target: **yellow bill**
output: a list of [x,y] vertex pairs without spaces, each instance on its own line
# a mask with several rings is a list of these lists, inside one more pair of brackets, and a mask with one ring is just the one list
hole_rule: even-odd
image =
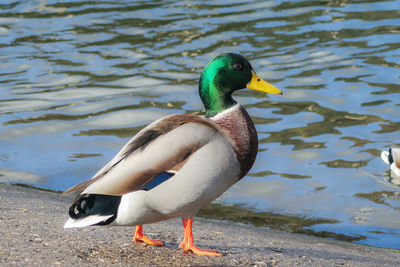
[[263,92],[271,94],[282,94],[282,91],[271,84],[267,82],[262,79],[252,70],[252,77],[251,81],[247,84],[246,88]]

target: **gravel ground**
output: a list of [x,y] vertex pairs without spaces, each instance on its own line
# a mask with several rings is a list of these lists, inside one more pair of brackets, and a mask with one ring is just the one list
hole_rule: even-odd
[[144,231],[149,237],[162,239],[167,246],[157,247],[131,242],[134,227],[96,227],[64,230],[63,225],[68,216],[67,210],[72,198],[62,198],[59,194],[9,185],[0,185],[0,266],[12,266],[16,265],[31,266],[87,266],[92,265],[107,266],[112,265],[137,266],[250,266],[400,266],[400,250],[382,249],[275,231],[264,231],[241,225],[196,219],[194,225],[194,235],[198,247],[215,249],[224,254],[224,257],[206,257],[185,253],[177,248],[183,236],[183,228],[179,219],[144,226]]

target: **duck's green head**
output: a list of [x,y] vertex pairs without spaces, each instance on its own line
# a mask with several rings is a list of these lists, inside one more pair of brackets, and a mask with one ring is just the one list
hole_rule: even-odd
[[226,54],[222,54],[217,56],[208,63],[202,73],[200,78],[199,89],[199,93],[206,110],[206,116],[211,117],[228,108],[236,104],[236,102],[232,97],[232,93],[237,90],[247,88],[273,94],[282,94],[281,90],[266,82],[256,75],[250,63],[242,56],[238,54],[228,53]]

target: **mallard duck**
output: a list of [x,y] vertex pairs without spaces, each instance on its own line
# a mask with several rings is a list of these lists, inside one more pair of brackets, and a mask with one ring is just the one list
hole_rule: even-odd
[[66,190],[63,194],[78,193],[69,210],[70,219],[65,223],[65,228],[82,227],[93,225],[112,225],[137,226],[132,240],[144,242],[148,244],[162,246],[163,242],[159,240],[152,240],[144,235],[142,225],[178,217],[182,218],[184,229],[184,238],[179,247],[199,255],[222,256],[218,251],[201,249],[194,245],[192,231],[193,217],[199,209],[214,200],[245,175],[251,168],[256,157],[258,146],[257,134],[253,122],[244,108],[231,97],[236,90],[247,88],[271,94],[282,94],[280,90],[257,76],[249,62],[239,54],[228,53],[216,56],[206,66],[201,75],[199,83],[199,93],[206,111],[204,116],[185,114],[174,114],[155,121],[136,134],[113,159],[95,174],[91,179]]
[[391,171],[392,181],[396,184],[400,184],[400,146],[398,146],[392,145],[389,151],[382,151],[381,153],[381,157],[384,162],[390,166]]

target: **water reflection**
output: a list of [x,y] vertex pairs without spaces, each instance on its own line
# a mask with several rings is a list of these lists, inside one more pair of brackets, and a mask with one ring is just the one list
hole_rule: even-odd
[[187,113],[202,114],[203,107],[197,94],[198,77],[204,65],[215,55],[222,52],[238,52],[248,57],[259,75],[284,90],[283,97],[278,98],[251,91],[238,92],[235,96],[247,109],[255,122],[260,141],[259,154],[251,173],[220,198],[218,204],[208,207],[201,215],[241,221],[259,226],[331,237],[372,245],[399,248],[399,187],[391,177],[387,167],[379,158],[380,152],[399,139],[400,111],[398,79],[400,75],[398,53],[400,46],[398,0],[388,1],[235,1],[231,3],[202,1],[183,2],[169,1],[48,1],[14,1],[0,5],[0,149],[0,181],[21,181],[52,189],[62,190],[90,177],[117,152],[128,139],[153,120],[172,113]]
[[279,214],[271,212],[254,212],[251,208],[240,205],[239,204],[231,206],[216,204],[210,204],[199,211],[198,216],[206,218],[214,219],[229,220],[246,224],[251,224],[258,227],[267,227],[271,229],[296,233],[306,234],[321,237],[331,238],[343,241],[358,241],[367,238],[363,236],[355,236],[333,233],[335,232],[323,231],[317,232],[307,228],[317,224],[333,224],[339,222],[333,219],[313,218],[298,217],[294,216]]
[[399,204],[400,196],[400,192],[384,191],[375,192],[377,191],[369,193],[358,193],[354,195],[357,197],[364,198],[374,202],[378,204],[381,204],[386,205],[395,209],[400,209],[400,206],[397,207],[396,204],[398,205]]

